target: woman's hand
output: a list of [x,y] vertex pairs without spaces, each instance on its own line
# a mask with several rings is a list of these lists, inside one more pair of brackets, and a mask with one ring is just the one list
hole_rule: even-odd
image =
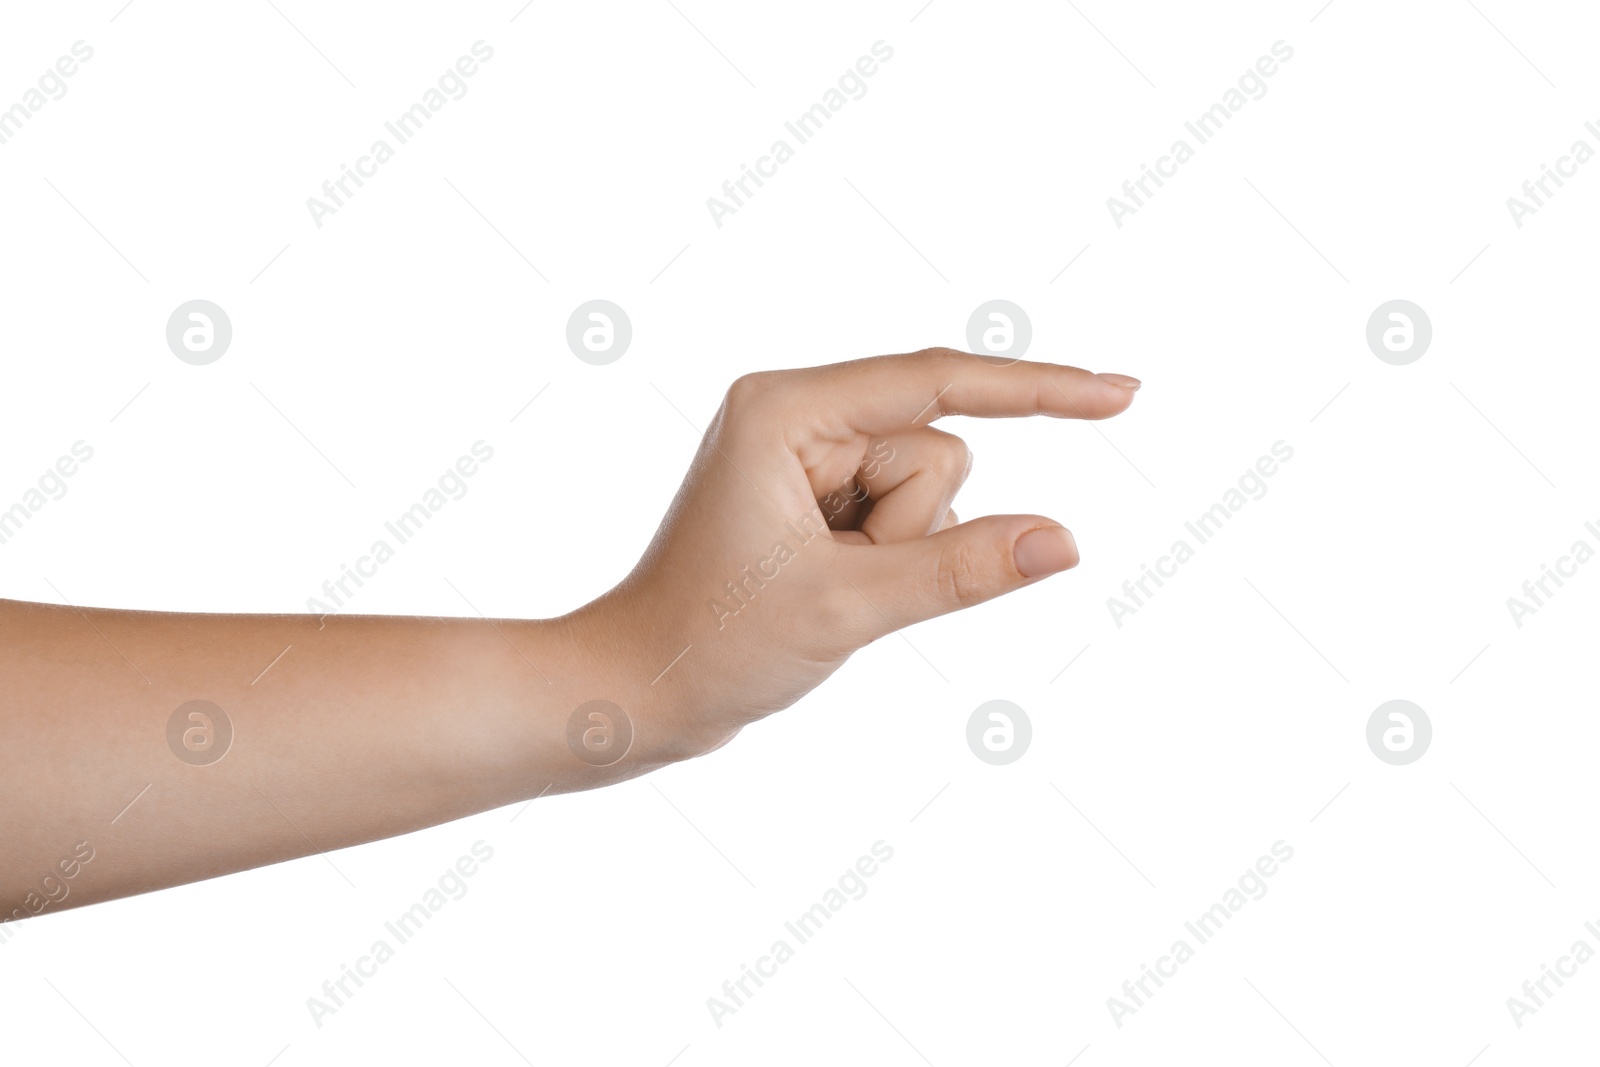
[[791,705],[835,671],[853,651],[901,627],[990,599],[1076,565],[1078,552],[1069,530],[1037,514],[990,516],[959,523],[950,505],[973,465],[964,441],[930,425],[944,416],[1109,418],[1128,408],[1140,383],[1135,379],[1049,364],[995,360],[941,348],[826,366],[748,375],[733,383],[660,530],[632,574],[614,590],[568,618],[577,633],[605,653],[595,671],[595,697],[614,701],[673,759],[704,753],[724,743],[744,725]]
[[157,613],[0,601],[0,807],[10,814],[0,842],[0,918],[21,918],[375,840],[538,796],[603,786],[718,747],[745,725],[797,701],[860,647],[900,627],[995,597],[1078,562],[1070,533],[1039,515],[993,516],[958,524],[949,507],[971,464],[963,442],[928,425],[944,415],[1110,417],[1130,405],[1136,380],[1039,363],[997,363],[945,349],[809,369],[750,375],[734,383],[654,541],[627,580],[586,607],[557,620]]

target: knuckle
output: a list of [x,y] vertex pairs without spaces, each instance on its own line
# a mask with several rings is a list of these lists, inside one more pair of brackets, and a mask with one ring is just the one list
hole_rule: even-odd
[[815,638],[828,654],[846,654],[856,646],[855,635],[870,621],[865,616],[871,612],[870,606],[863,602],[860,595],[847,584],[831,583],[828,587],[818,592],[811,600]]
[[964,480],[971,469],[973,457],[970,447],[962,438],[951,434],[941,433],[938,439],[938,446],[934,461],[938,472],[949,480],[956,481]]
[[725,406],[730,410],[736,411],[755,406],[765,401],[773,391],[775,372],[764,371],[748,373],[736,379],[728,388],[725,399]]
[[727,389],[719,416],[719,422],[725,430],[732,430],[742,435],[748,432],[763,434],[771,432],[780,413],[778,408],[782,400],[781,372],[765,371],[745,374],[734,381]]
[[980,550],[973,543],[962,541],[951,545],[941,552],[937,571],[938,591],[941,600],[965,608],[987,599],[985,576],[987,569]]
[[919,357],[953,370],[973,359],[973,355],[958,350],[942,346],[938,346],[924,349],[917,353]]

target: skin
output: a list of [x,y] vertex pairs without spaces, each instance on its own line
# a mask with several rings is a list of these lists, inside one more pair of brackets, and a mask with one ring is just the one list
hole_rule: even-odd
[[[0,710],[0,913],[10,919],[136,894],[384,838],[535,797],[603,786],[720,748],[746,725],[797,702],[861,647],[902,627],[990,599],[1077,565],[1071,533],[1041,515],[1004,515],[959,522],[949,506],[972,466],[965,443],[928,425],[942,416],[1108,418],[1132,404],[1137,380],[1049,364],[997,361],[940,348],[820,367],[749,375],[733,383],[652,543],[626,580],[579,610],[553,620],[154,613],[0,601],[0,672],[7,698]],[[234,732],[223,756],[217,722],[178,716],[197,764],[177,757],[167,735],[176,708],[198,698],[222,708]],[[601,720],[574,711],[593,699],[613,702]]]

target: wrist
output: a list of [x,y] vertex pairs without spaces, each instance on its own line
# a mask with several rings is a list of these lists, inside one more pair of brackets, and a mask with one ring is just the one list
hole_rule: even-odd
[[692,698],[693,665],[686,637],[674,647],[610,594],[548,624],[562,650],[562,678],[556,680],[558,712],[568,760],[579,774],[608,774],[618,781],[707,753],[727,742],[738,731],[738,724],[721,726],[708,722],[703,703]]

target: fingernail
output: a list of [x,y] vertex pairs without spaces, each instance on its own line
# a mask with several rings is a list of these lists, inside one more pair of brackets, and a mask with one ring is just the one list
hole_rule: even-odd
[[1141,387],[1142,383],[1139,379],[1125,375],[1113,373],[1100,373],[1095,375],[1099,379],[1113,385],[1135,391]]
[[1044,576],[1071,568],[1080,562],[1077,547],[1071,531],[1059,526],[1047,526],[1030,531],[1018,539],[1014,546],[1014,561],[1019,573],[1028,578]]

